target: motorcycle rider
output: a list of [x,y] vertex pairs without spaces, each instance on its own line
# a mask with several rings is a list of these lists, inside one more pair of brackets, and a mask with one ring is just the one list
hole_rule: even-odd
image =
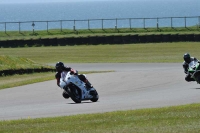
[[[89,82],[85,76],[86,75],[80,74],[77,73],[79,72],[75,70],[70,67],[66,66],[65,67],[63,62],[57,62],[55,66],[57,73],[56,71],[55,77],[57,81],[57,84],[60,88],[60,82],[61,74],[63,71],[68,72],[70,71],[73,75],[74,74],[78,75],[79,79],[85,83],[87,89],[93,88],[93,87],[90,82]],[[69,98],[69,96],[65,90],[64,89],[63,96],[65,98]]]
[[185,53],[183,57],[184,61],[183,64],[183,68],[186,75],[185,79],[187,82],[194,81],[196,81],[192,78],[191,77],[191,76],[188,71],[190,61],[191,62],[192,61],[196,61],[200,62],[197,58],[193,57],[191,57],[189,53]]

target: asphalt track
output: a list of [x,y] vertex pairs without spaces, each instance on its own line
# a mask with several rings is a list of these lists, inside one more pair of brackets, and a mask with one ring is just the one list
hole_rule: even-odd
[[180,105],[200,102],[200,85],[195,82],[186,82],[184,79],[185,75],[183,71],[181,63],[136,63],[108,63],[100,64],[67,64],[70,66],[80,71],[94,71],[113,70],[116,72],[99,73],[87,74],[87,77],[97,90],[100,96],[98,102],[84,101],[80,104],[76,104],[70,99],[64,99],[62,96],[62,90],[56,86],[56,81],[54,80],[17,87],[1,90],[0,91],[0,120],[23,119],[30,118],[49,117],[69,115],[93,113],[100,113],[121,110],[131,110],[145,108],[165,107],[168,106]]

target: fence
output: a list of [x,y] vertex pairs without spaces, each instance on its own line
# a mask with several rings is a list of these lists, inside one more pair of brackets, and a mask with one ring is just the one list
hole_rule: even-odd
[[196,26],[198,29],[200,26],[200,16],[191,16],[189,17],[170,17],[150,18],[126,18],[106,19],[98,19],[78,20],[64,20],[44,21],[32,21],[12,22],[0,22],[0,31],[4,31],[5,33],[8,31],[20,31],[18,32],[25,31],[29,31],[42,30],[46,30],[47,32],[51,29],[60,29],[60,31],[63,31],[63,29],[69,29],[73,30],[86,29],[90,30],[91,29],[97,29],[116,28],[114,29],[123,28],[131,28],[129,29],[138,28],[156,28],[169,27],[173,28],[178,27],[185,27]]

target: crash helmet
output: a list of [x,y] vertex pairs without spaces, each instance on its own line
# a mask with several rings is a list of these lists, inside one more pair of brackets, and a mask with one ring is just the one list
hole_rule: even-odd
[[183,57],[185,62],[188,63],[192,62],[191,61],[191,58],[189,53],[185,53]]
[[63,70],[64,66],[64,63],[60,62],[57,62],[55,66],[57,72],[58,71],[59,72]]

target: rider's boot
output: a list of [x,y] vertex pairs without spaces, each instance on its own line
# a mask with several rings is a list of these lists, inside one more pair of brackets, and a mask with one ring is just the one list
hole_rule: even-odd
[[62,94],[65,99],[68,99],[69,98],[69,94],[65,91],[64,90]]
[[87,80],[86,79],[85,84],[87,89],[89,89],[93,88],[92,84]]

